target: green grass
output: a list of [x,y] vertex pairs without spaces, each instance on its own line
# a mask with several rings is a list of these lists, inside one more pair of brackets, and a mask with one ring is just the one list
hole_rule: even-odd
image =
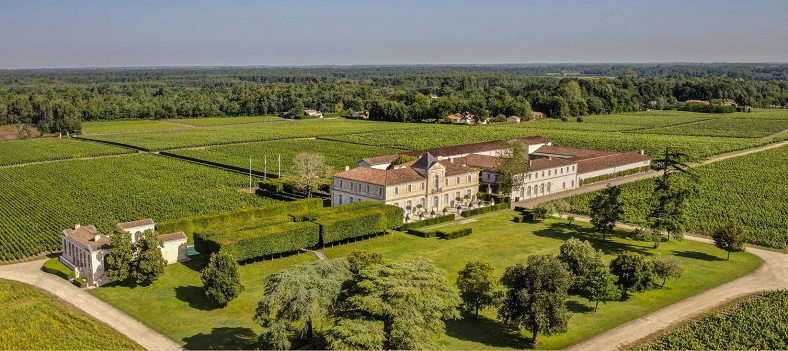
[[281,153],[282,173],[286,174],[289,170],[292,159],[296,154],[303,152],[310,152],[322,154],[326,159],[326,163],[336,171],[344,170],[344,166],[356,167],[359,160],[368,157],[386,155],[394,153],[399,150],[385,147],[358,145],[326,140],[302,139],[298,140],[289,140],[211,147],[202,149],[178,150],[172,153],[199,159],[244,168],[249,168],[249,156],[253,159],[252,168],[263,173],[265,156],[267,158],[269,174],[275,174],[277,170],[277,158]]
[[87,135],[117,133],[139,132],[150,131],[156,131],[178,129],[190,128],[190,126],[154,120],[119,120],[115,121],[101,121],[83,122],[82,127],[82,134]]
[[131,149],[119,147],[98,143],[69,138],[37,138],[20,140],[0,141],[0,166],[35,162],[99,156],[131,153],[136,152]]
[[5,280],[0,280],[0,349],[5,350],[126,350],[130,349],[139,350],[143,348],[120,333],[78,310],[71,305],[53,295],[32,286],[23,283]]
[[107,234],[118,222],[149,218],[157,221],[263,205],[274,201],[237,190],[249,185],[247,176],[161,156],[143,154],[128,156],[32,165],[0,169],[0,184],[4,185],[0,197],[0,261],[18,259],[52,250],[59,250],[61,246],[59,232],[78,223],[85,225],[94,224]]
[[221,117],[201,118],[179,119],[164,120],[172,123],[183,124],[201,127],[237,124],[258,123],[265,122],[286,121],[285,119],[275,116],[243,116],[239,117]]
[[[343,257],[356,248],[382,253],[389,260],[400,261],[421,257],[430,259],[445,270],[448,280],[454,283],[458,272],[471,258],[483,258],[492,262],[499,277],[506,267],[518,263],[525,263],[529,255],[547,253],[556,254],[561,243],[571,237],[589,238],[596,248],[604,250],[607,261],[617,252],[627,251],[676,256],[686,270],[684,277],[675,281],[669,281],[665,288],[634,295],[627,301],[602,305],[598,314],[590,312],[592,305],[584,299],[573,297],[569,308],[575,312],[570,320],[569,333],[543,338],[538,348],[563,348],[668,305],[751,272],[761,264],[761,259],[748,253],[733,255],[730,261],[724,261],[724,252],[710,245],[694,242],[665,242],[658,251],[651,249],[652,244],[616,237],[604,242],[589,233],[589,225],[579,224],[569,227],[561,220],[549,220],[542,223],[512,223],[513,211],[504,212],[480,218],[468,226],[474,227],[472,235],[452,240],[426,239],[398,232],[380,237],[325,249],[328,258]],[[257,301],[261,298],[263,277],[302,262],[314,260],[313,256],[303,254],[241,266],[241,276],[246,290],[225,309],[217,309],[206,300],[200,288],[199,272],[205,263],[199,260],[168,266],[163,277],[149,287],[130,288],[119,286],[92,289],[92,293],[189,348],[245,348],[257,346],[253,342],[261,329],[251,321]],[[495,320],[495,309],[484,310],[484,318],[479,322],[469,319],[448,322],[447,335],[438,342],[446,349],[490,349],[527,347],[527,333],[510,333]]]
[[236,143],[312,137],[330,135],[339,135],[355,133],[372,132],[380,133],[384,131],[418,128],[418,124],[398,123],[336,119],[325,120],[321,119],[315,119],[280,123],[255,123],[235,125],[219,126],[160,132],[149,132],[87,136],[91,139],[107,141],[134,146],[150,150],[159,150],[229,144]]

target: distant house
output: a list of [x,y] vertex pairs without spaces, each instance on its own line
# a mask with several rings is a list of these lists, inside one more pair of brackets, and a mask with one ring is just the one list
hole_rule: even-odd
[[533,111],[531,114],[531,118],[532,120],[536,120],[541,119],[547,117],[545,113],[537,111]]
[[324,117],[322,112],[312,109],[307,109],[303,111],[304,115],[310,117],[322,118]]
[[507,122],[520,123],[521,120],[522,119],[518,116],[512,115],[514,116],[508,116],[506,120]]
[[351,118],[360,119],[368,119],[369,117],[369,111],[363,110],[361,111],[356,111],[351,114]]
[[[76,224],[73,229],[66,229],[61,232],[62,246],[62,254],[59,259],[62,263],[74,271],[75,277],[83,279],[89,287],[95,287],[109,282],[105,275],[106,256],[111,252],[110,240],[108,236],[100,232],[93,225],[83,226]],[[189,260],[186,254],[187,238],[183,231],[159,236],[161,240],[160,250],[164,259],[169,264]],[[132,243],[135,243],[140,240],[144,231],[154,229],[155,224],[151,218],[138,221],[119,223],[118,227],[131,234]]]
[[439,96],[435,94],[429,94],[428,97],[430,101],[431,102],[439,98]]
[[707,100],[697,100],[691,99],[683,102],[679,102],[679,104],[694,103],[707,105],[711,103]]
[[446,120],[454,124],[474,124],[476,116],[473,115],[466,112],[467,113],[457,113],[450,115],[446,117]]

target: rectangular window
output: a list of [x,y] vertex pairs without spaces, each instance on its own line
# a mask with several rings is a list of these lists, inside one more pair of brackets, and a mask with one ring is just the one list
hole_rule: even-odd
[[551,170],[548,170],[548,176],[552,175],[551,174]]
[[354,190],[354,183],[352,182],[351,181],[349,185],[351,186],[349,188],[351,191]]
[[571,187],[574,187],[574,183],[575,183],[573,179],[571,182]]
[[445,186],[448,186],[449,184],[449,180],[447,177],[445,180]]
[[541,172],[541,173],[542,178],[543,177],[545,176],[544,171]]
[[563,174],[564,172],[564,168],[561,168],[560,173]]
[[339,187],[342,188],[344,187],[343,180],[339,180]]
[[369,193],[370,193],[370,187],[368,184],[366,187],[366,192]]
[[394,194],[397,195],[398,195],[398,187],[394,187]]
[[354,199],[355,198],[351,196],[350,198],[349,196],[349,203],[353,203]]
[[425,190],[425,183],[421,182],[423,183],[420,183],[420,190]]
[[412,185],[408,185],[407,187],[407,191],[408,193],[412,192]]
[[338,198],[339,204],[342,205],[343,203],[343,195],[340,194]]
[[489,182],[490,178],[490,174],[488,172],[486,175],[486,178]]
[[460,177],[456,177],[456,184],[460,184]]
[[575,171],[575,166],[572,166],[572,171]]
[[470,182],[468,183],[472,182],[472,176],[470,173],[467,177],[467,182]]

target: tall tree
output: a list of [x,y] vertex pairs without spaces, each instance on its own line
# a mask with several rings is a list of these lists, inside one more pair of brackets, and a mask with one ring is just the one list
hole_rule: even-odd
[[607,303],[605,302],[617,300],[621,297],[621,291],[616,284],[618,279],[615,275],[611,274],[609,268],[603,264],[604,265],[596,265],[590,270],[586,280],[583,283],[583,289],[589,300],[595,302],[594,312],[596,313],[600,302]]
[[528,267],[519,264],[507,268],[501,280],[502,284],[508,288],[502,304],[499,308],[498,317],[506,324],[512,327],[519,328],[524,327],[532,333],[532,343],[536,345],[538,334],[550,335],[566,331],[569,313],[566,307],[566,301],[568,297],[568,290],[572,282],[571,273],[567,270],[566,265],[552,255],[533,255],[528,257]]
[[330,172],[330,166],[326,165],[324,156],[320,154],[307,152],[296,154],[292,159],[291,172],[296,178],[298,184],[307,192],[307,197],[311,197],[313,188],[318,184],[320,179],[326,177]]
[[131,239],[131,234],[117,226],[110,238],[110,243],[111,249],[109,254],[106,259],[107,265],[105,271],[108,279],[121,282],[127,280],[131,274],[134,257],[134,248]]
[[651,263],[641,254],[629,252],[625,252],[616,256],[610,263],[610,272],[618,277],[618,283],[622,291],[622,296],[627,296],[628,292],[638,292],[645,291],[651,283],[653,276],[653,268]]
[[590,208],[591,222],[594,225],[595,229],[603,234],[603,240],[606,240],[606,235],[614,229],[617,221],[619,221],[623,213],[623,205],[620,199],[621,189],[617,186],[608,186],[596,195],[589,204]]
[[729,260],[731,252],[744,252],[746,249],[745,244],[747,239],[747,235],[744,228],[735,222],[728,222],[719,227],[712,235],[715,246],[726,251],[727,253],[727,260]]
[[494,268],[490,262],[482,260],[473,260],[468,262],[458,275],[457,284],[464,307],[469,311],[475,311],[475,316],[478,321],[479,310],[492,305],[495,301],[496,294],[495,293],[496,281],[493,276]]
[[570,211],[571,207],[569,203],[564,200],[555,200],[550,203],[555,212],[558,214],[559,218],[563,218],[563,215]]
[[220,251],[211,255],[208,264],[201,273],[201,279],[206,296],[220,305],[225,306],[231,301],[240,295],[244,288],[240,280],[239,266],[236,260],[230,255],[224,251]]
[[445,329],[444,319],[458,319],[459,314],[456,308],[461,302],[457,293],[445,279],[442,271],[438,269],[429,261],[422,259],[418,259],[407,262],[375,264],[363,269],[347,286],[340,299],[334,325],[326,334],[329,349],[355,348],[370,349],[436,349],[434,337],[443,334]]
[[515,192],[519,191],[524,185],[524,178],[529,169],[528,159],[528,155],[522,143],[518,141],[509,142],[509,147],[501,153],[498,163],[494,171],[499,174],[498,183],[498,191],[508,196]]
[[263,339],[272,347],[276,349],[288,349],[290,345],[288,332],[300,325],[299,339],[306,341],[314,336],[314,322],[321,320],[329,315],[342,289],[342,284],[352,276],[346,259],[335,259],[305,263],[287,270],[270,275],[264,279],[265,289],[254,316],[254,321],[264,327]]
[[[663,233],[667,234],[668,241],[673,236],[677,239],[681,240],[686,229],[685,209],[687,201],[696,191],[697,174],[693,173],[686,163],[689,158],[685,153],[671,152],[666,148],[664,157],[654,161],[656,171],[662,171],[662,176],[655,179],[655,200],[649,218],[649,223],[657,239]],[[658,248],[661,240],[655,240],[655,248]],[[682,174],[683,178],[675,177]]]
[[595,250],[589,241],[581,241],[575,238],[570,238],[560,246],[559,251],[558,259],[566,264],[573,277],[573,281],[572,288],[578,291],[582,290],[587,280],[591,278],[591,275],[597,271],[596,267],[604,264],[601,251]]
[[348,262],[350,271],[354,274],[358,274],[362,270],[367,267],[373,264],[380,264],[384,263],[384,259],[382,255],[378,253],[373,253],[368,251],[362,250],[352,250],[346,258]]
[[667,279],[675,279],[680,278],[683,274],[684,269],[678,262],[675,257],[656,256],[651,260],[653,268],[654,277],[658,279],[662,279],[662,283],[660,284],[660,288],[664,287]]
[[166,262],[163,257],[161,251],[162,242],[155,231],[151,230],[146,230],[140,239],[135,243],[135,253],[132,267],[131,276],[135,278],[137,284],[148,284],[154,281],[163,273]]

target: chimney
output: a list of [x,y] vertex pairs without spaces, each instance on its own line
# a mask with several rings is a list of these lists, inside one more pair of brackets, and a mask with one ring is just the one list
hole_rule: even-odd
[[81,226],[80,224],[75,224],[74,227],[75,230],[79,229]]
[[94,242],[98,242],[100,239],[100,234],[96,234],[94,237]]
[[644,150],[642,149],[640,150],[639,151],[638,153],[641,155],[644,155]]
[[449,158],[450,163],[454,163],[454,158]]
[[349,171],[350,170],[350,166],[348,165],[345,166],[345,171]]

